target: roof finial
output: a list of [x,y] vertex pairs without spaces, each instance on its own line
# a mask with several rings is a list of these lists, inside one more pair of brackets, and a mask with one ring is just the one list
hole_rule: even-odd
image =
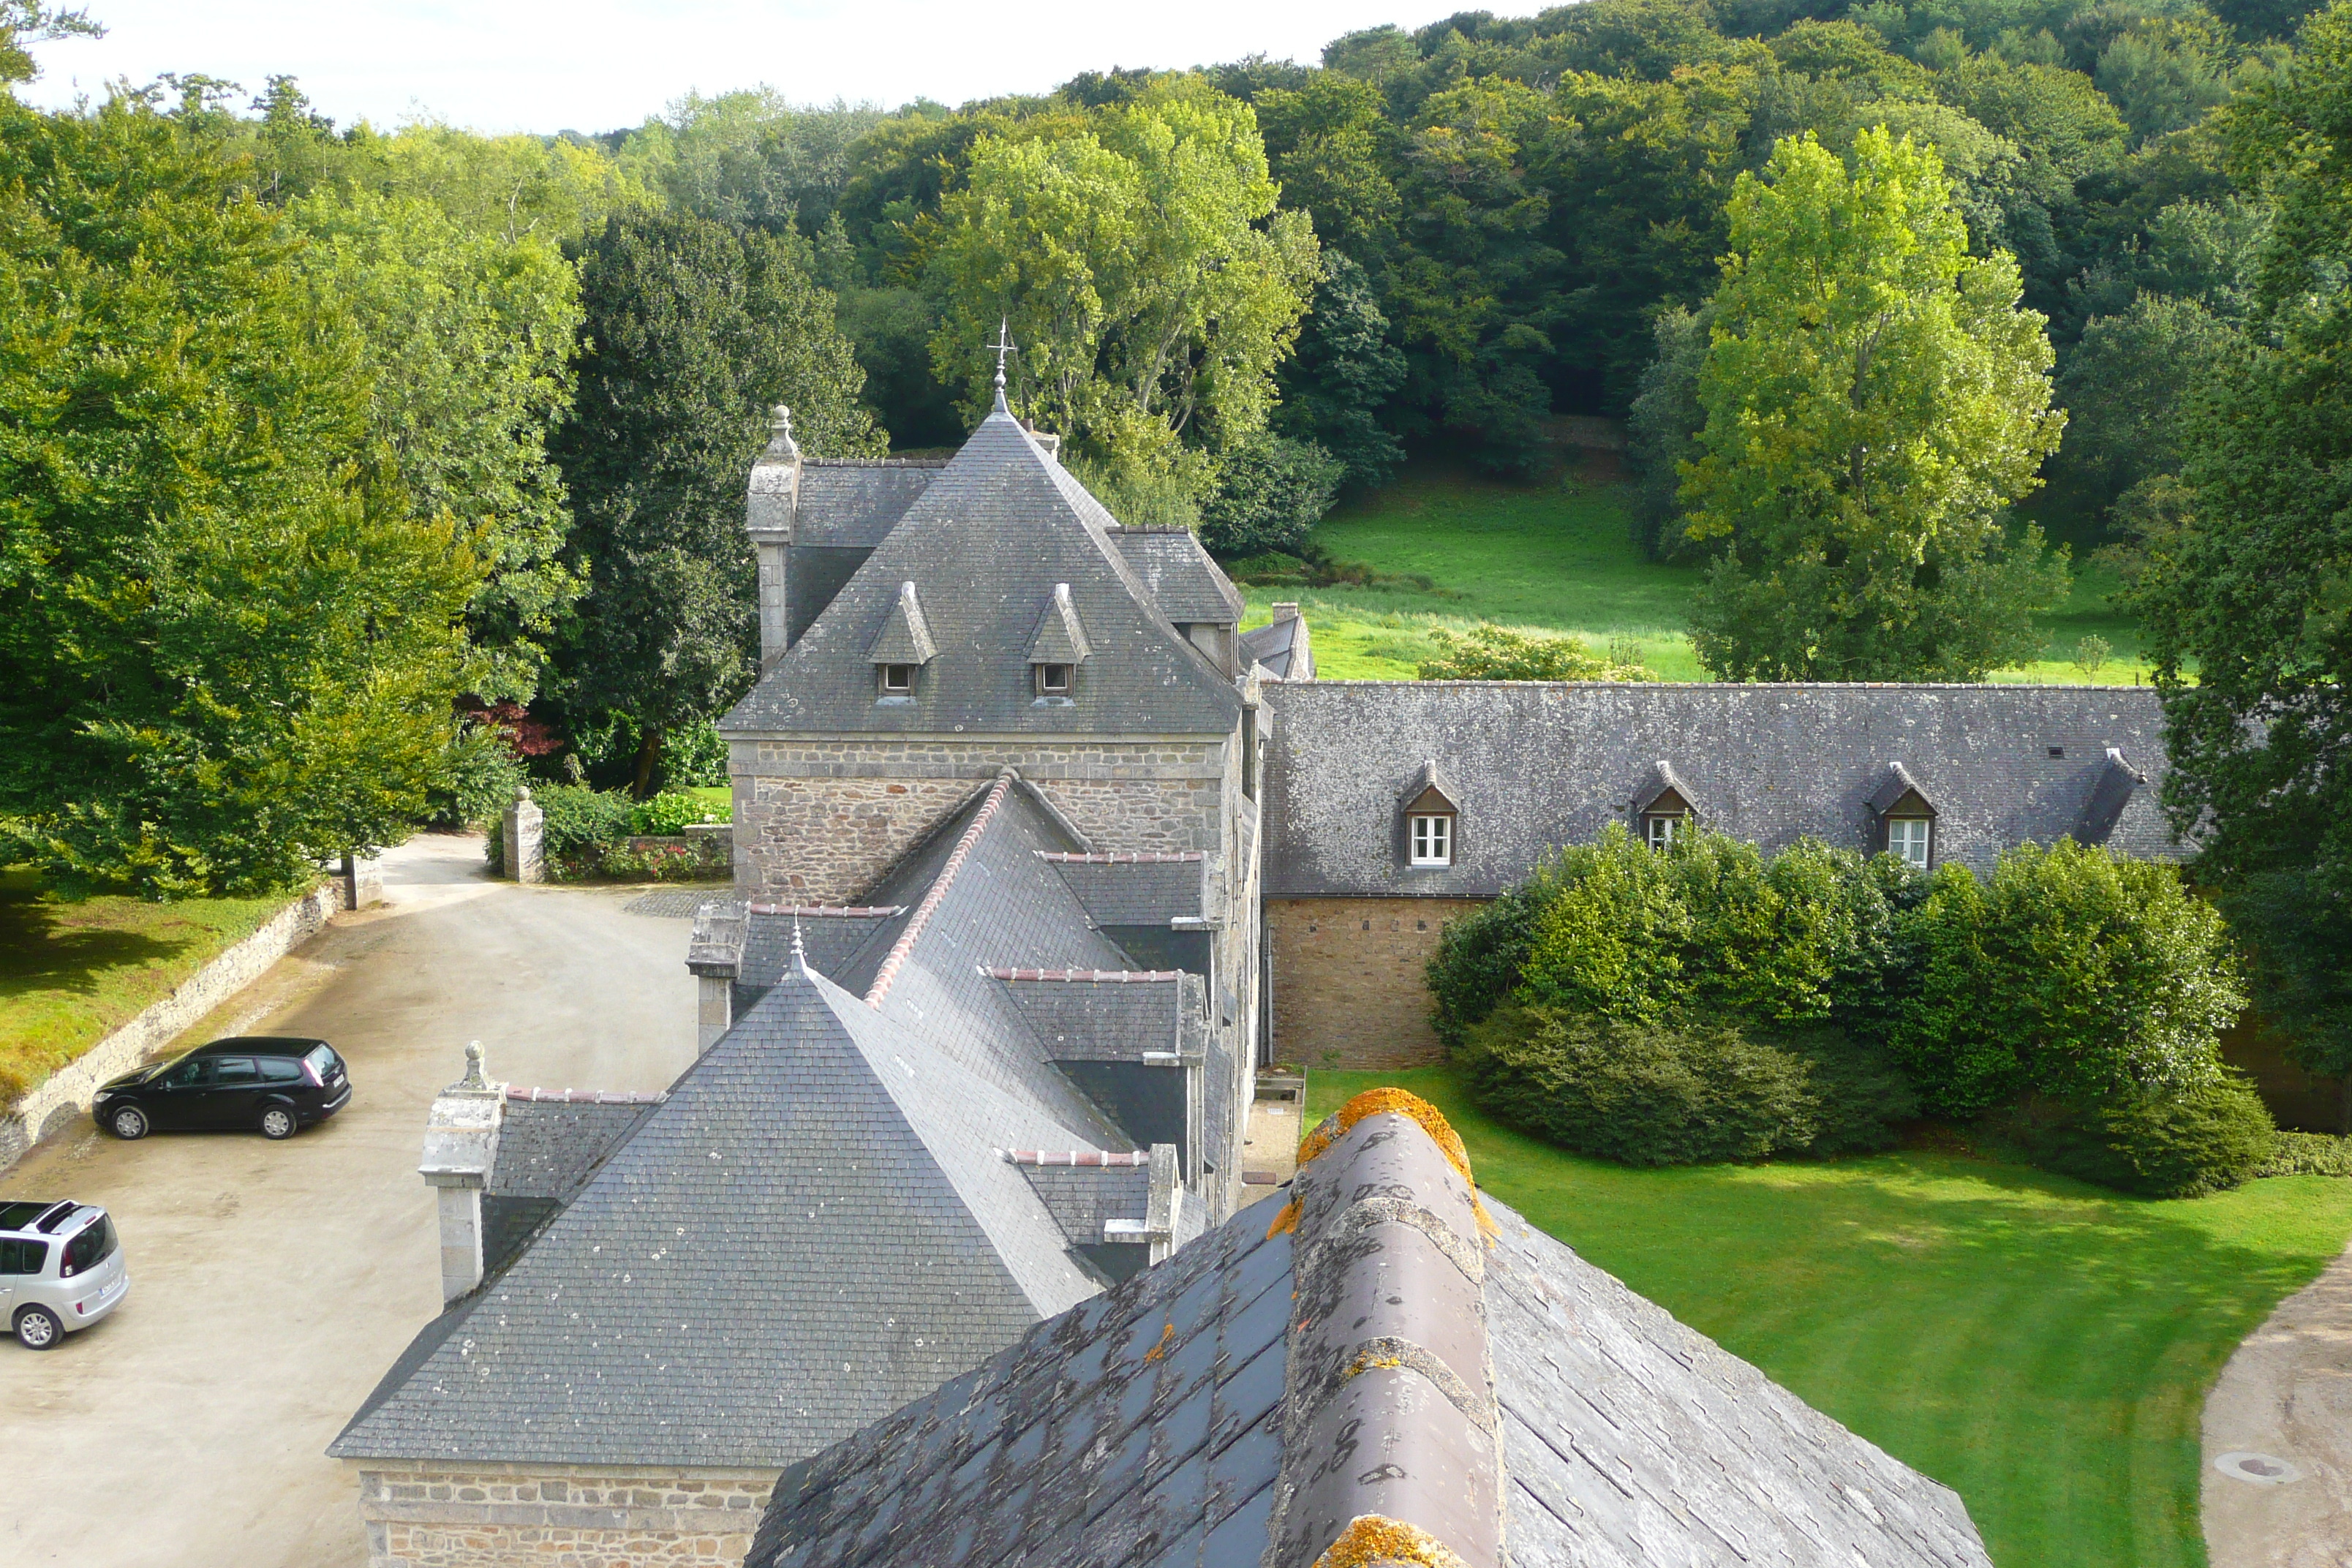
[[796,911],[793,918],[793,931],[792,947],[792,954],[796,971],[805,977],[808,972],[800,919]]
[[772,436],[766,455],[787,460],[796,460],[800,456],[793,433],[789,407],[780,404],[772,407]]
[[1014,350],[1009,337],[1009,318],[1001,317],[999,342],[992,346],[996,350],[997,362],[994,382],[994,398],[993,412],[1007,413],[1005,363],[1007,355]]

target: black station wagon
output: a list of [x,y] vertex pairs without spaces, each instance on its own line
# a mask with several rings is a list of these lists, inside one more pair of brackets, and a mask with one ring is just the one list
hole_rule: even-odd
[[94,1117],[98,1123],[123,1139],[138,1139],[152,1131],[215,1130],[255,1131],[278,1141],[341,1110],[352,1091],[344,1061],[325,1040],[289,1037],[235,1037],[213,1042],[178,1058],[110,1080],[95,1096]]

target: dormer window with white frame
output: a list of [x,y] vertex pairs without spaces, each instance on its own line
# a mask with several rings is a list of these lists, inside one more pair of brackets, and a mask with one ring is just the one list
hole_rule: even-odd
[[1633,824],[1643,842],[1654,852],[1667,852],[1697,814],[1690,791],[1669,761],[1662,759],[1656,763],[1631,802]]
[[1423,763],[1402,796],[1404,863],[1412,869],[1430,870],[1454,867],[1459,851],[1458,808],[1454,801],[1440,785],[1434,760]]
[[919,669],[937,657],[936,644],[931,637],[915,583],[901,583],[898,595],[890,606],[867,652],[876,669],[879,704],[902,704],[913,702]]
[[1892,855],[1922,872],[1934,869],[1937,809],[1925,790],[1899,761],[1889,763],[1882,783],[1867,804],[1874,822],[1877,851]]
[[1643,816],[1643,824],[1646,844],[1652,851],[1663,853],[1671,848],[1686,818],[1686,812],[1653,811]]
[[1035,690],[1038,698],[1068,698],[1072,693],[1074,666],[1067,663],[1038,663],[1032,667],[1035,674]]
[[1033,706],[1045,708],[1073,706],[1077,668],[1091,654],[1088,638],[1078,616],[1069,584],[1055,584],[1041,615],[1027,654],[1034,696]]
[[879,667],[881,693],[887,697],[909,697],[913,694],[917,666],[910,664],[884,664]]

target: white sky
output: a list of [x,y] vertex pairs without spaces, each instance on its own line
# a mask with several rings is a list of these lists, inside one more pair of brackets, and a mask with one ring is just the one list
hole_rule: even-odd
[[873,99],[891,107],[922,95],[952,104],[1000,93],[1043,90],[1087,68],[1192,66],[1259,53],[1311,63],[1332,37],[1387,21],[1415,27],[1459,7],[1435,0],[1038,0],[1027,5],[971,0],[697,0],[676,5],[621,0],[87,0],[109,37],[38,45],[42,78],[19,90],[28,101],[57,106],[122,77],[142,85],[166,72],[212,74],[257,92],[269,74],[292,74],[320,110],[344,125],[363,117],[385,127],[425,113],[483,131],[598,131],[636,124],[689,89],[713,93],[766,82],[798,102]]

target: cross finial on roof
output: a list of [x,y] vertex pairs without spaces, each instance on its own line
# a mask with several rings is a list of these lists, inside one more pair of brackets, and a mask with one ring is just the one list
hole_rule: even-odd
[[1005,360],[1014,348],[1009,338],[1009,318],[1001,318],[999,342],[992,346],[996,351],[997,362],[994,382],[994,412],[1003,413],[1008,412],[1005,395],[1006,384]]

